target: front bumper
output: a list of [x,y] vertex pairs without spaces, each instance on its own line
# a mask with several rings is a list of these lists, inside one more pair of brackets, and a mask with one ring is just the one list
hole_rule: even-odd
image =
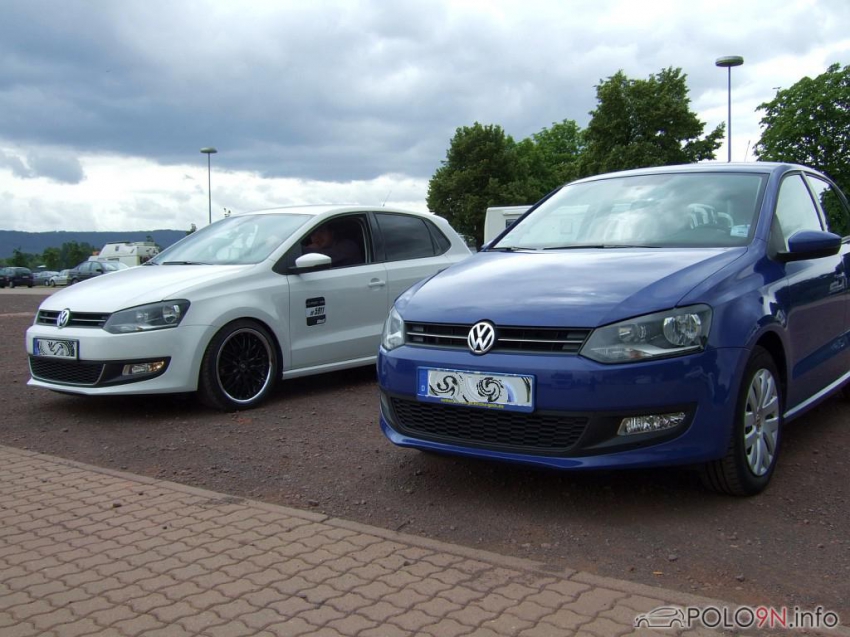
[[[695,464],[722,457],[728,446],[740,379],[747,357],[747,350],[731,348],[715,349],[684,357],[624,365],[602,365],[576,355],[498,354],[477,357],[465,351],[403,346],[389,353],[382,349],[378,361],[378,376],[381,389],[381,426],[386,436],[396,445],[452,454],[509,461],[563,469],[644,467]],[[480,372],[530,374],[536,378],[535,412],[527,414],[421,402],[416,397],[418,367],[436,367]],[[624,417],[682,412],[687,416],[679,426],[665,431],[617,436],[619,425]]]
[[[69,393],[89,395],[124,395],[191,392],[197,389],[200,365],[204,349],[214,330],[211,326],[182,325],[176,328],[128,334],[112,334],[98,328],[69,328],[59,329],[51,326],[33,325],[26,332],[26,348],[30,358],[31,378],[28,385]],[[36,338],[72,340],[78,342],[78,360],[68,360],[34,356],[34,342]],[[156,374],[121,377],[119,372],[125,364],[165,360],[165,368]]]

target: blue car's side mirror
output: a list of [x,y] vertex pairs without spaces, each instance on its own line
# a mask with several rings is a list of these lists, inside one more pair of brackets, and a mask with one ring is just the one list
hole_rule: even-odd
[[840,248],[842,240],[840,236],[830,232],[810,230],[800,230],[792,235],[788,241],[788,251],[779,253],[777,256],[780,261],[787,262],[825,257],[837,254]]

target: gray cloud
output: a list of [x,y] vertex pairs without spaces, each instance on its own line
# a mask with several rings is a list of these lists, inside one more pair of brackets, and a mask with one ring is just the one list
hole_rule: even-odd
[[59,183],[76,184],[81,182],[84,178],[84,173],[81,163],[76,157],[70,156],[65,153],[58,153],[32,152],[27,155],[24,162],[20,157],[0,151],[0,167],[5,167],[11,170],[12,174],[23,179],[45,178]]
[[[582,1],[557,2],[530,12],[523,3],[449,4],[421,1],[390,3],[374,0],[309,3],[253,3],[143,1],[70,3],[58,0],[13,1],[5,4],[0,31],[0,138],[19,146],[63,146],[81,153],[104,152],[147,157],[163,164],[205,163],[197,149],[215,144],[214,165],[256,171],[263,175],[342,181],[371,178],[390,172],[428,178],[440,163],[456,128],[477,121],[500,124],[518,139],[567,117],[585,125],[595,102],[595,84],[621,69],[632,77],[644,77],[667,66],[682,67],[688,75],[693,99],[724,86],[721,72],[712,62],[718,55],[741,54],[747,58],[742,79],[759,60],[787,54],[802,55],[837,37],[850,19],[850,5],[842,0],[823,1],[802,6],[734,5],[732,13],[707,3],[642,25],[617,15],[627,4]],[[19,176],[43,176],[73,184],[84,177],[78,161],[45,157],[28,157],[26,163],[0,155],[0,162]]]

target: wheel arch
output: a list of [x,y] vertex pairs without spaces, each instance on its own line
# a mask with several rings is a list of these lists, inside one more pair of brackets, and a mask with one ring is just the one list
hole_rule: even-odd
[[782,397],[786,399],[788,390],[788,370],[786,350],[783,342],[780,336],[774,331],[770,330],[761,335],[753,345],[761,347],[767,351],[773,359],[779,373],[782,392]]

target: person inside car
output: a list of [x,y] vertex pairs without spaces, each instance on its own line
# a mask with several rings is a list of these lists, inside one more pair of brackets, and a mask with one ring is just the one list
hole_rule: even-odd
[[338,237],[330,224],[325,224],[315,229],[310,235],[309,243],[304,248],[304,253],[320,253],[331,257],[333,267],[337,267],[358,264],[363,262],[357,243],[346,237]]

